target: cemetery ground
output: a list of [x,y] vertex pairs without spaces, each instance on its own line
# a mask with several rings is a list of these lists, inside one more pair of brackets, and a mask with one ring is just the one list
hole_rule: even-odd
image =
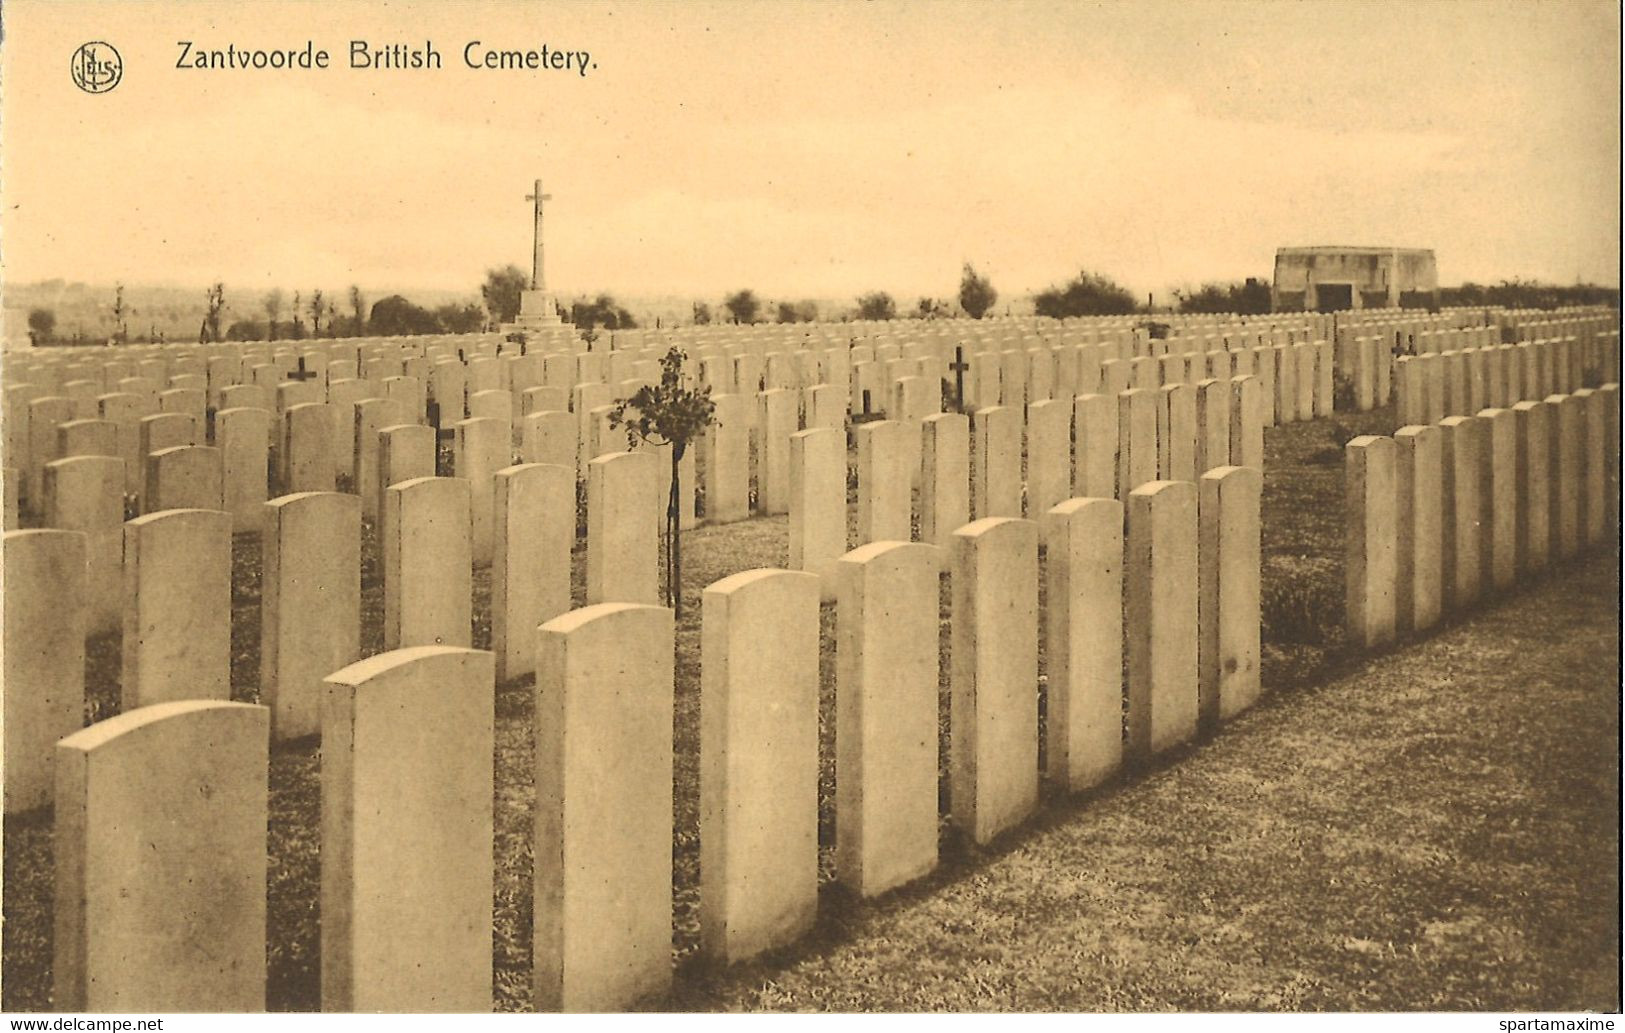
[[1217,736],[1150,771],[1049,809],[985,858],[958,857],[930,880],[866,906],[826,907],[819,933],[782,956],[681,986],[676,1007],[712,1010],[845,1011],[1617,1011],[1620,1005],[1618,567],[1601,561],[1565,570],[1410,648],[1378,657],[1315,684],[1273,693]]
[[[1343,652],[1343,444],[1358,433],[1392,433],[1397,421],[1391,408],[1268,429],[1263,500],[1262,673],[1268,704],[1174,762],[1130,774],[1080,800],[1051,799],[1042,819],[985,852],[967,846],[944,825],[941,870],[918,886],[860,906],[829,882],[834,839],[834,612],[823,608],[820,827],[823,886],[819,930],[795,947],[731,971],[710,971],[698,958],[700,596],[705,586],[739,570],[786,565],[786,517],[763,518],[684,533],[684,615],[677,627],[673,852],[677,991],[652,1007],[826,1009],[1433,1009],[1618,1007],[1616,930],[1607,924],[1617,912],[1617,670],[1593,658],[1617,655],[1617,585],[1612,570],[1561,571],[1539,588],[1485,608],[1412,649],[1361,663]],[[275,1011],[319,1008],[319,747],[308,740],[277,745],[271,752],[268,913],[268,1005]],[[498,686],[495,808],[494,995],[499,1011],[530,1007],[533,686],[529,678]],[[50,1007],[52,870],[48,813],[5,819],[4,1009]],[[233,698],[258,699],[259,554],[254,538],[239,537],[233,549]],[[119,644],[114,636],[93,640],[86,656],[89,721],[117,712]],[[363,656],[383,651],[377,545],[369,529],[363,541]],[[475,647],[489,648],[489,570],[475,574]],[[947,622],[942,622],[943,803],[946,810]],[[573,582],[577,606],[584,600],[584,554],[578,545]]]

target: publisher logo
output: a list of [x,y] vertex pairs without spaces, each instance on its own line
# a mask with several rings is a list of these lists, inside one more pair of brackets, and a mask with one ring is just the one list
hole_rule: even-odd
[[122,78],[122,59],[116,49],[106,42],[96,41],[83,44],[74,52],[70,66],[72,78],[76,86],[88,93],[96,94],[110,91],[118,85]]

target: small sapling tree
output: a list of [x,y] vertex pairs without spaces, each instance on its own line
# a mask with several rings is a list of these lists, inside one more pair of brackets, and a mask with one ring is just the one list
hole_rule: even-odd
[[220,324],[225,306],[223,282],[216,281],[208,290],[206,294],[207,308],[200,334],[200,343],[213,343],[221,340]]
[[283,305],[283,295],[281,289],[273,289],[265,295],[263,303],[268,319],[268,340],[276,341],[277,327]]
[[112,311],[114,323],[114,340],[120,345],[128,343],[128,331],[126,319],[128,312],[124,299],[124,286],[119,282],[116,286],[115,300]]
[[665,534],[667,549],[667,598],[677,617],[681,616],[680,510],[680,464],[688,448],[707,427],[713,425],[715,408],[708,386],[688,387],[683,380],[683,367],[687,353],[672,347],[662,359],[660,384],[653,386],[643,385],[632,397],[616,400],[611,411],[611,427],[625,427],[629,450],[641,442],[654,446],[670,445],[671,482],[667,503]]

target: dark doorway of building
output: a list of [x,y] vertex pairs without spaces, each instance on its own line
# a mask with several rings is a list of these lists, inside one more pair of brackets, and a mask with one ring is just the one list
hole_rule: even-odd
[[1316,288],[1317,309],[1321,312],[1343,311],[1352,309],[1352,284],[1318,284]]

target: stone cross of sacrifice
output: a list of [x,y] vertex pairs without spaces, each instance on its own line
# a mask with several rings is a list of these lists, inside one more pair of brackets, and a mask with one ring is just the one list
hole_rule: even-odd
[[533,194],[527,195],[526,200],[534,202],[534,240],[533,269],[530,286],[530,290],[545,290],[543,240],[543,203],[551,199],[551,195],[544,194],[541,180],[537,178]]

